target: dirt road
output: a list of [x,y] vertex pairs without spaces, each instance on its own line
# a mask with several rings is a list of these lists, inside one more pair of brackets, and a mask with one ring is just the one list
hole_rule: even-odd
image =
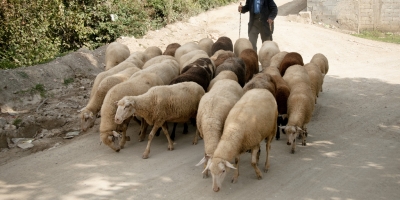
[[[250,154],[241,155],[240,174],[237,184],[230,183],[231,170],[218,193],[212,191],[210,178],[202,179],[202,168],[194,166],[203,158],[203,141],[194,147],[191,143],[195,130],[191,125],[189,135],[181,135],[182,127],[178,128],[174,151],[167,151],[167,141],[164,136],[156,137],[153,141],[149,160],[141,158],[147,142],[138,142],[138,126],[132,122],[132,126],[127,130],[132,139],[121,152],[117,153],[104,145],[99,145],[98,125],[72,142],[61,146],[18,159],[0,166],[0,199],[61,199],[230,199],[400,199],[400,55],[400,45],[377,42],[358,38],[312,25],[288,22],[284,16],[279,16],[276,20],[274,39],[279,45],[281,51],[300,52],[306,64],[315,53],[324,53],[329,60],[330,68],[327,75],[311,121],[309,125],[308,146],[302,147],[299,143],[296,154],[291,154],[283,135],[281,141],[273,141],[270,160],[270,170],[264,175],[262,180],[257,180],[253,169],[250,164]],[[148,45],[157,45],[164,49],[167,44],[174,42],[183,43],[209,36],[213,37],[228,36],[234,41],[239,37],[239,15],[236,11],[237,5],[232,4],[228,6],[205,13],[191,19],[187,22],[170,25],[165,29],[149,33],[145,39],[138,40],[126,37],[121,41],[129,45],[131,49]],[[241,17],[241,37],[247,37],[248,13]],[[265,144],[263,146],[260,163],[265,162]],[[275,0],[279,6],[289,1]]]

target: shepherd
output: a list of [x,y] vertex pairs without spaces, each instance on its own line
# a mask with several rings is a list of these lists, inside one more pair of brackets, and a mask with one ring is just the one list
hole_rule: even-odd
[[249,12],[248,34],[249,39],[253,46],[253,48],[257,53],[257,44],[258,36],[260,33],[262,42],[269,40],[271,41],[273,40],[272,36],[274,28],[274,19],[277,17],[278,9],[274,1],[275,0],[246,0],[246,3],[243,7],[240,3],[238,10],[240,13],[244,13]]

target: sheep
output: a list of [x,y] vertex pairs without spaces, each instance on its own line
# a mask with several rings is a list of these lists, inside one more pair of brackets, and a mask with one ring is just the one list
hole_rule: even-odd
[[244,61],[245,65],[245,81],[246,83],[250,81],[252,79],[253,75],[257,74],[259,71],[258,56],[256,52],[252,49],[245,49],[240,53],[239,57]]
[[237,39],[234,45],[234,50],[233,52],[235,53],[236,57],[240,57],[239,56],[243,50],[248,49],[253,49],[253,47],[250,41],[248,40],[250,39],[244,38],[240,38],[238,39]]
[[279,69],[281,76],[284,76],[284,74],[288,67],[295,65],[299,65],[304,66],[303,60],[301,55],[299,53],[295,52],[291,52],[287,53],[281,62],[278,69]]
[[181,56],[191,51],[196,50],[201,50],[200,46],[197,44],[193,42],[189,42],[182,45],[182,46],[176,49],[175,53],[175,57],[179,62],[181,57]]
[[182,71],[182,69],[191,63],[192,63],[198,59],[201,58],[209,58],[208,54],[205,51],[201,50],[194,50],[185,54],[180,57],[179,62],[181,69],[180,71]]
[[243,91],[246,92],[252,89],[258,88],[262,89],[266,89],[272,93],[275,98],[276,94],[276,84],[274,80],[271,76],[271,75],[264,73],[260,73],[258,74],[257,74],[243,87]]
[[287,145],[291,145],[291,153],[294,153],[296,145],[295,141],[296,137],[302,137],[302,145],[306,146],[307,129],[306,126],[310,122],[312,114],[314,109],[315,99],[314,95],[311,90],[310,79],[305,68],[300,65],[293,65],[287,69],[283,78],[288,84],[290,88],[290,94],[287,103],[288,120],[287,125],[282,127],[285,130],[287,138]]
[[245,66],[244,62],[241,58],[233,57],[229,57],[216,69],[216,74],[214,75],[218,75],[221,72],[225,70],[229,70],[234,72],[236,75],[238,79],[239,84],[243,87],[245,83]]
[[317,97],[319,96],[319,92],[321,91],[323,80],[323,76],[320,70],[319,66],[313,63],[308,63],[304,65],[304,67],[306,70],[309,76],[311,85],[311,89],[313,93],[315,96],[315,103],[317,103]]
[[163,53],[163,55],[169,55],[174,57],[175,55],[176,49],[180,47],[181,45],[178,43],[173,43],[169,44],[166,48],[166,49]]
[[174,148],[173,143],[168,133],[167,122],[187,122],[191,117],[195,116],[198,109],[198,105],[201,98],[205,93],[204,89],[196,83],[192,82],[183,82],[177,84],[161,86],[157,86],[150,89],[145,94],[134,96],[126,96],[118,101],[118,107],[115,116],[115,123],[121,123],[132,115],[138,116],[144,118],[147,123],[153,126],[148,138],[148,144],[142,156],[143,160],[149,157],[151,142],[157,129],[161,126],[168,141],[168,150],[173,150]]
[[[149,60],[143,67],[142,72],[148,72],[156,74],[162,79],[165,85],[169,85],[171,81],[179,75],[179,65],[177,61],[174,57],[170,56],[163,55],[161,56],[157,56]],[[147,63],[151,63],[151,65],[147,65]],[[136,77],[136,74],[132,75]]]
[[[157,75],[153,73],[141,73],[141,75],[132,77],[126,81],[116,85],[108,91],[104,99],[103,104],[101,110],[100,135],[101,141],[112,149],[118,152],[124,147],[127,138],[126,135],[126,130],[129,123],[130,118],[126,119],[123,123],[117,125],[114,121],[115,114],[117,109],[115,102],[126,96],[143,94],[148,91],[151,87],[160,85],[164,84],[161,78]],[[121,138],[118,144],[113,143],[115,138]],[[141,138],[142,140],[145,134],[141,131]]]
[[189,68],[194,67],[201,67],[205,69],[209,74],[210,81],[213,77],[214,78],[215,71],[215,67],[211,59],[207,58],[198,58],[193,62],[187,65],[183,68],[181,69],[181,73],[185,73]]
[[118,42],[112,42],[107,46],[105,54],[105,64],[106,62],[105,70],[108,70],[112,68],[120,63],[130,56],[130,52],[129,48],[125,45]]
[[91,97],[87,105],[82,109],[81,110],[80,116],[81,120],[81,130],[85,132],[89,128],[93,127],[96,119],[95,115],[96,116],[97,115],[101,108],[104,98],[109,90],[114,86],[120,83],[125,81],[133,74],[139,71],[140,71],[140,69],[136,67],[130,67],[116,74],[107,77],[103,79],[99,85],[97,91],[96,89],[95,94],[92,99]]
[[260,59],[258,59],[261,64],[262,67],[264,68],[269,67],[271,62],[271,58],[276,54],[280,52],[279,48],[277,43],[273,41],[264,41],[259,51],[259,55],[258,53],[259,58]]
[[238,82],[238,79],[236,75],[233,71],[223,70],[225,71],[220,72],[216,77],[211,80],[209,86],[207,90],[207,92],[210,91],[213,86],[216,82],[220,80],[227,79],[233,80],[237,82]]
[[229,37],[223,36],[221,37],[219,37],[216,42],[212,45],[211,51],[211,55],[214,55],[215,52],[219,50],[225,50],[234,52],[233,51],[233,45],[232,41]]
[[[240,86],[237,81],[227,79],[223,79],[217,81],[212,89],[203,96],[200,101],[196,118],[197,126],[196,138],[194,142],[197,142],[197,135],[199,135],[203,138],[204,142],[204,147],[205,155],[203,159],[195,166],[197,166],[203,163],[207,163],[212,156],[222,134],[223,129],[225,121],[229,112],[236,102],[241,98],[243,94],[243,90]],[[208,171],[206,170],[203,175],[203,179],[204,178],[208,177]],[[206,166],[204,164],[204,169]]]
[[201,39],[198,43],[198,44],[201,50],[203,50],[209,55],[207,56],[212,56],[211,51],[212,46],[214,43],[212,39],[208,38],[205,38]]
[[[271,147],[271,143],[275,135],[276,129],[276,122],[278,113],[275,99],[271,93],[265,89],[253,89],[245,92],[241,98],[233,107],[226,118],[222,136],[214,152],[213,157],[208,163],[204,171],[210,170],[213,181],[213,191],[218,192],[226,175],[226,168],[236,169],[231,182],[236,183],[239,175],[239,165],[238,165],[240,154],[245,152],[250,149],[252,155],[251,164],[255,170],[258,179],[262,179],[262,174],[258,167],[260,144],[261,141],[266,140],[266,159],[264,172],[267,172],[269,168],[269,151]],[[236,168],[229,161],[233,160],[235,158]]]
[[162,55],[162,50],[158,47],[154,46],[150,46],[145,49],[144,53],[146,56],[146,61],[145,59],[144,63],[151,59],[152,58],[156,57],[157,56]]
[[220,50],[216,52],[210,59],[213,61],[216,68],[224,62],[227,58],[232,57],[236,57],[234,53],[231,51]]
[[[283,59],[288,53],[289,52],[283,51],[282,51],[278,53],[273,56],[270,61],[270,66],[272,67],[279,68],[280,65]],[[262,66],[262,70],[266,69],[269,66],[263,67],[265,66]],[[278,72],[279,74],[279,69]]]
[[[311,60],[310,63],[313,63],[317,65],[320,69],[323,76],[323,81],[325,76],[328,73],[329,67],[328,59],[323,54],[319,53],[318,53],[314,55]],[[320,91],[323,92],[322,85],[321,85]]]

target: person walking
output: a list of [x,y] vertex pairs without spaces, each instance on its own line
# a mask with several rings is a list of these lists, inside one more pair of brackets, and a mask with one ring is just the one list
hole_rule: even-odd
[[272,36],[274,28],[274,20],[278,13],[278,9],[274,1],[275,0],[246,0],[246,4],[244,6],[240,5],[237,10],[241,13],[249,12],[248,34],[249,39],[253,46],[253,48],[257,53],[257,44],[258,36],[260,33],[262,42],[268,40],[272,41],[273,40]]

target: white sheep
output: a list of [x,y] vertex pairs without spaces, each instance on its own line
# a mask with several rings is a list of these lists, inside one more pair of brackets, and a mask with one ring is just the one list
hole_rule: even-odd
[[[259,156],[260,144],[265,138],[266,144],[266,159],[264,173],[269,169],[269,156],[270,144],[275,136],[277,115],[278,115],[277,106],[275,99],[271,93],[265,89],[252,89],[244,94],[240,100],[236,103],[229,113],[225,122],[223,133],[221,138],[214,153],[213,158],[209,161],[205,170],[209,169],[211,173],[213,181],[213,191],[218,192],[226,175],[227,168],[231,168],[235,169],[234,175],[232,181],[233,183],[237,182],[239,173],[238,168],[239,157],[241,153],[251,150],[252,159],[251,164],[255,170],[258,179],[262,179],[262,174],[257,165]],[[229,162],[235,158],[236,168]]]
[[[165,85],[168,85],[173,79],[177,77],[180,73],[179,69],[180,69],[179,65],[175,58],[171,56],[161,55],[162,56],[157,56],[151,59],[147,62],[146,63],[142,70],[144,72],[148,72],[156,74],[162,79]],[[150,65],[146,64],[149,63],[154,63]]]
[[[199,105],[196,121],[198,133],[196,131],[196,140],[197,138],[197,134],[203,138],[204,142],[204,146],[205,156],[196,166],[197,166],[205,162],[204,169],[208,161],[212,156],[216,148],[222,134],[225,121],[227,117],[229,112],[236,102],[241,98],[243,94],[243,90],[237,81],[227,79],[223,79],[216,82],[210,91],[205,94],[201,99]],[[208,171],[206,170],[203,175],[204,178],[208,176]]]
[[253,49],[253,47],[250,41],[248,40],[250,39],[244,38],[238,38],[235,43],[234,46],[234,55],[235,53],[236,57],[240,57],[239,56],[243,50],[248,49]]
[[81,131],[85,131],[89,128],[93,127],[96,119],[96,116],[100,110],[103,102],[104,98],[109,90],[114,86],[118,84],[127,80],[133,74],[139,71],[140,71],[140,69],[136,67],[130,67],[126,69],[113,75],[104,78],[98,86],[96,91],[95,91],[94,95],[89,101],[87,105],[82,109],[81,110],[80,116],[81,120]]
[[[280,66],[283,59],[286,55],[287,54],[289,53],[285,51],[282,51],[276,54],[271,58],[270,65],[272,67],[279,68],[279,66]],[[270,67],[268,66],[263,66],[262,67],[264,71],[264,69]],[[260,64],[262,65],[262,63]],[[278,71],[279,73],[279,70]]]
[[191,118],[195,116],[198,109],[198,105],[201,98],[205,93],[204,89],[196,83],[192,82],[182,82],[178,84],[158,86],[152,88],[147,92],[141,95],[133,96],[126,96],[118,101],[118,108],[115,117],[115,122],[119,124],[123,122],[126,119],[133,115],[141,117],[149,124],[153,126],[148,138],[148,143],[142,157],[143,159],[147,159],[149,156],[151,142],[158,128],[162,127],[163,131],[167,138],[168,142],[168,150],[174,150],[173,143],[168,133],[167,122],[186,122]]
[[[161,78],[157,75],[153,73],[141,73],[140,76],[131,77],[126,81],[116,85],[109,90],[104,99],[101,111],[100,134],[101,141],[112,149],[118,152],[122,148],[124,147],[126,140],[126,130],[129,123],[130,118],[126,120],[121,124],[119,125],[114,122],[114,119],[117,108],[115,102],[126,96],[143,94],[148,91],[151,87],[164,84]],[[115,137],[120,138],[119,144],[113,143]],[[143,132],[140,133],[144,136]]]
[[260,58],[258,59],[261,64],[262,67],[264,68],[269,67],[271,62],[271,58],[276,54],[280,52],[279,48],[277,43],[273,41],[264,41],[259,51],[258,57]]
[[112,68],[120,63],[126,59],[130,56],[130,52],[129,48],[125,45],[118,42],[112,42],[107,46],[105,54],[105,64],[106,62],[105,70],[108,70]]
[[322,89],[323,79],[323,75],[320,70],[319,66],[313,63],[308,63],[304,65],[304,67],[306,70],[309,76],[311,85],[311,89],[313,93],[315,96],[315,103],[317,103],[317,98],[319,95],[319,93]]
[[210,91],[213,86],[216,82],[220,80],[227,79],[233,80],[237,82],[238,82],[238,78],[234,72],[233,71],[225,70],[221,72],[216,76],[216,77],[212,79],[207,90],[208,91]]
[[196,50],[201,50],[200,46],[197,44],[193,42],[190,42],[186,43],[182,45],[178,48],[176,49],[175,53],[175,57],[179,62],[181,57],[181,56],[191,51]]
[[286,126],[282,127],[285,131],[287,138],[287,144],[291,146],[291,153],[294,153],[296,145],[295,141],[296,137],[302,137],[302,145],[306,146],[307,129],[306,125],[310,122],[314,108],[315,100],[314,94],[312,92],[310,79],[306,70],[303,66],[299,65],[293,65],[287,69],[283,78],[288,84],[290,88],[290,94],[288,98],[287,103],[288,122]]
[[[328,59],[323,54],[319,53],[318,53],[314,55],[311,60],[310,63],[313,63],[317,65],[320,69],[323,76],[323,81],[325,76],[328,73],[329,67]],[[321,93],[323,91],[322,84],[320,89]]]
[[[182,72],[183,68],[192,63],[200,58],[209,58],[208,54],[205,51],[201,50],[195,50],[188,52],[185,54],[183,54],[180,58],[179,62],[181,69],[180,71]],[[215,71],[213,68],[212,71]]]
[[201,39],[198,43],[198,44],[201,50],[205,50],[203,51],[207,52],[208,56],[212,56],[211,51],[212,46],[214,43],[212,39],[208,38],[205,38]]

